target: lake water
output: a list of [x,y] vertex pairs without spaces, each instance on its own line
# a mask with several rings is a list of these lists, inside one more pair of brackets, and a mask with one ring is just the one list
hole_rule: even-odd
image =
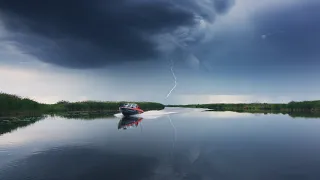
[[202,112],[203,110],[193,109],[168,108],[162,111],[153,111],[134,118],[121,120],[121,116],[91,119],[76,119],[50,116],[27,126],[0,135],[0,180],[79,180],[98,179],[123,180],[183,180],[315,180],[320,180],[320,118],[293,118],[287,115],[237,113],[233,112]]

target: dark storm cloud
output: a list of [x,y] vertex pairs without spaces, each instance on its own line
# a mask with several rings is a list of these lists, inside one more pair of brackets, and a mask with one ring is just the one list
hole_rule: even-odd
[[178,0],[175,2],[179,2],[181,6],[191,9],[192,11],[196,11],[197,15],[201,16],[202,18],[212,22],[213,21],[215,20],[215,16],[218,14],[223,14],[227,13],[230,9],[232,7],[235,5],[235,0]]
[[213,3],[214,1],[213,5],[214,3],[214,7],[217,13],[223,14],[228,12],[230,8],[231,7],[235,4],[235,0],[223,1],[225,0],[214,0]]
[[40,60],[67,67],[80,68],[98,67],[123,61],[144,60],[160,57],[161,53],[158,49],[159,42],[155,37],[160,34],[172,33],[180,27],[194,28],[197,24],[197,18],[201,17],[206,20],[211,19],[210,24],[215,14],[220,14],[226,12],[233,4],[234,0],[214,0],[210,1],[210,6],[203,6],[208,1],[200,0],[177,1],[157,0],[152,1],[140,0],[50,0],[46,1],[40,0],[2,0],[0,3],[0,17],[8,31],[15,33],[9,40],[19,42],[19,47],[24,51],[39,58]]

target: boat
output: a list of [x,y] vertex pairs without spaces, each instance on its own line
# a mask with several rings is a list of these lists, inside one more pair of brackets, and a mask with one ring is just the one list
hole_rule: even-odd
[[135,116],[131,116],[127,117],[123,117],[119,122],[118,125],[118,129],[123,129],[125,130],[133,127],[137,127],[140,122],[141,122],[143,118],[133,117]]
[[119,107],[119,110],[125,117],[134,115],[143,113],[144,111],[141,109],[140,108],[137,104],[133,103],[129,103],[125,104]]

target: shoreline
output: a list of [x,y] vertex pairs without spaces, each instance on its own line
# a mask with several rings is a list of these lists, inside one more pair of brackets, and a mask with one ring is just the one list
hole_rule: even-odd
[[118,111],[120,106],[125,103],[134,103],[138,104],[142,109],[146,111],[151,110],[161,110],[165,108],[163,104],[155,102],[142,102],[120,101],[86,101],[76,102],[60,101],[54,104],[43,104],[27,98],[23,98],[16,95],[8,94],[4,93],[0,93],[0,117],[27,116],[36,116],[48,114],[71,114],[75,115],[88,114],[98,114],[105,113],[110,114],[110,113]]
[[227,104],[223,103],[211,104],[199,104],[177,105],[166,105],[166,107],[177,107],[198,108],[205,108],[220,111],[235,111],[256,112],[266,112],[268,111],[283,112],[287,113],[292,112],[309,112],[311,113],[316,112],[320,112],[320,100],[315,100],[317,101],[308,101],[296,102],[292,101],[292,102],[286,104],[282,103],[283,104],[277,103],[247,103]]

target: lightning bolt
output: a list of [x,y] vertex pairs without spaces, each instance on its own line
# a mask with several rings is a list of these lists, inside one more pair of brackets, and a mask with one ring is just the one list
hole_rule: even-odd
[[[186,31],[175,32],[177,33],[176,35],[178,39],[172,38],[172,42],[176,45],[181,49],[184,51],[189,52],[191,52],[188,49],[188,45],[186,41],[185,43],[183,39],[186,39],[188,36],[190,32],[190,29],[188,32]],[[171,66],[171,70],[174,80],[174,85],[167,95],[165,99],[166,99],[171,95],[172,91],[176,88],[177,84],[177,79],[176,77],[173,68],[174,70],[174,62],[171,58],[170,60],[172,65]],[[191,54],[193,55],[192,52]],[[201,18],[200,19],[201,21]]]
[[174,70],[174,61],[171,59],[170,58],[171,62],[172,66],[171,64],[171,70],[174,80],[174,85],[167,95],[166,98],[166,99],[171,95],[172,91],[176,88],[177,84],[177,78],[176,77],[173,68]]

